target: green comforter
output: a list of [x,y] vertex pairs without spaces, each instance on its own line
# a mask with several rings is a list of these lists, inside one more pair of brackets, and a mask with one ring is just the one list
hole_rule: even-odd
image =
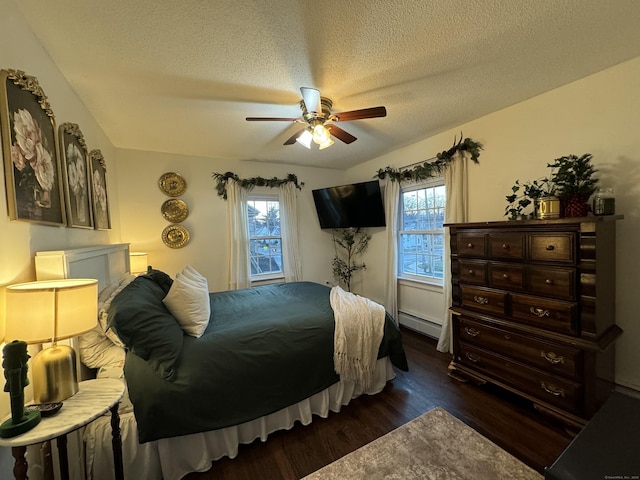
[[[184,335],[182,348],[178,356],[172,381],[165,380],[144,360],[131,351],[126,355],[125,374],[138,426],[140,442],[222,428],[246,422],[279,410],[325,389],[339,380],[333,365],[333,345],[334,321],[329,299],[330,288],[310,282],[297,282],[210,294],[211,318],[205,334],[198,339]],[[387,314],[384,337],[379,350],[379,357],[389,355],[394,365],[403,370],[408,369],[398,327]]]

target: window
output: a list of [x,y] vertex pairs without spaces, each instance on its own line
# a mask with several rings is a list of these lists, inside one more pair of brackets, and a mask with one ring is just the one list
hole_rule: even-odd
[[284,273],[282,258],[282,243],[280,223],[280,212],[278,196],[260,195],[249,195],[248,202],[249,257],[251,276],[252,280],[268,279],[282,277]]
[[430,280],[441,284],[444,274],[444,237],[445,193],[444,178],[438,177],[422,183],[405,187],[401,189],[399,247],[399,276],[423,281]]

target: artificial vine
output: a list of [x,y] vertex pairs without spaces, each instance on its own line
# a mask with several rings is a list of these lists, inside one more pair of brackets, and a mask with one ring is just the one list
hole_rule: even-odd
[[479,163],[480,152],[483,148],[482,144],[469,138],[463,138],[462,131],[460,140],[456,142],[456,136],[452,148],[436,154],[436,159],[430,162],[428,161],[409,170],[401,170],[388,167],[378,170],[376,177],[382,180],[388,176],[392,181],[421,181],[441,174],[448,164],[452,162],[456,152],[461,151],[466,151],[470,153],[471,159],[475,164]]
[[271,178],[255,177],[244,179],[240,179],[237,174],[230,172],[220,173],[214,172],[212,175],[216,182],[216,188],[217,194],[226,200],[227,198],[227,182],[230,180],[234,180],[243,188],[250,190],[257,186],[261,187],[276,188],[280,187],[282,185],[290,182],[294,184],[297,189],[301,190],[305,183],[299,182],[296,174],[287,174],[286,178],[282,179],[275,177]]

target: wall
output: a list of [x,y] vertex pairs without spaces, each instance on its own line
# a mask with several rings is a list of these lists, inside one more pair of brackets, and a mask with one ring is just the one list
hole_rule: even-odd
[[[640,121],[640,57],[478,119],[375,159],[348,171],[348,178],[371,176],[380,168],[388,166],[398,167],[425,160],[450,147],[454,139],[461,132],[484,145],[479,165],[471,165],[469,182],[470,206],[470,221],[504,220],[505,197],[516,179],[524,181],[548,175],[547,162],[566,154],[592,153],[601,185],[614,187],[616,197],[616,212],[625,216],[617,227],[617,274],[616,321],[625,332],[616,344],[617,382],[640,391],[640,324],[637,320],[637,313],[640,309],[640,300],[634,280],[640,267],[640,254],[636,246],[640,233],[640,137],[637,132]],[[386,245],[384,233],[375,233],[365,260],[368,265],[385,253]],[[374,298],[383,296],[384,277],[376,277],[363,293]]]
[[[339,170],[279,165],[256,162],[233,162],[222,160],[129,150],[118,150],[118,184],[121,212],[122,241],[130,243],[133,251],[146,251],[149,255],[149,264],[174,276],[189,263],[206,277],[211,291],[228,290],[229,241],[227,235],[228,203],[218,196],[211,173],[232,171],[242,178],[259,176],[284,178],[288,173],[296,174],[300,182],[304,182],[303,189],[298,191],[298,229],[304,279],[321,283],[332,280],[330,263],[333,256],[333,247],[330,234],[320,230],[311,193],[312,189],[338,184],[343,180],[344,172]],[[178,173],[187,181],[187,189],[181,197],[189,207],[189,215],[183,224],[190,233],[190,242],[179,250],[166,247],[161,238],[161,232],[169,223],[161,216],[161,206],[168,197],[159,189],[158,180],[163,173],[170,171]]]

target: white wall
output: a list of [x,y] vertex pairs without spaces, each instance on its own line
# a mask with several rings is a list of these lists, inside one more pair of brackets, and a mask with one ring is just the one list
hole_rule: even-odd
[[[485,144],[478,164],[470,167],[470,221],[504,220],[505,197],[516,179],[529,180],[548,175],[547,163],[562,155],[592,153],[602,186],[613,186],[616,196],[616,212],[626,217],[618,223],[616,321],[625,332],[617,343],[617,382],[640,391],[640,323],[637,319],[640,303],[635,279],[640,267],[640,254],[637,248],[637,240],[640,236],[640,136],[637,129],[640,124],[640,57],[534,98],[470,122],[373,160],[348,171],[348,178],[361,178],[387,166],[397,167],[425,160],[450,147],[455,136],[463,135]],[[387,250],[384,234],[376,233],[364,259],[369,266]],[[384,289],[384,277],[376,277],[364,291],[364,295],[380,298]]]
[[[298,226],[304,279],[321,283],[332,280],[330,263],[333,256],[333,247],[330,234],[320,229],[311,193],[312,189],[341,183],[344,171],[336,170],[271,164],[256,162],[231,162],[226,160],[181,156],[132,150],[118,150],[118,185],[121,208],[120,218],[123,242],[130,243],[132,251],[145,251],[149,253],[149,264],[174,276],[189,263],[206,277],[211,291],[228,290],[229,242],[227,236],[227,202],[217,195],[212,173],[232,171],[242,178],[261,176],[284,178],[289,173],[297,174],[299,182],[304,182],[302,189],[298,191]],[[169,223],[161,216],[161,207],[164,201],[170,198],[159,189],[158,179],[164,172],[178,172],[187,181],[187,189],[181,197],[189,207],[189,217],[182,223],[190,233],[190,242],[179,250],[166,247],[161,238],[161,232]]]

